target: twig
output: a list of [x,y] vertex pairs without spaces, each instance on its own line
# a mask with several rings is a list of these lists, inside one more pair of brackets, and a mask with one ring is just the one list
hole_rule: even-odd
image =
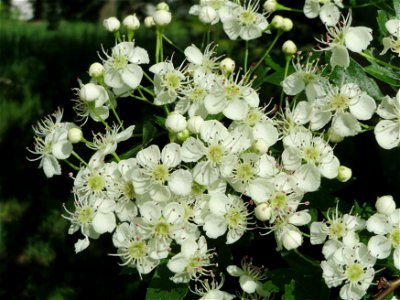
[[399,287],[400,287],[400,277],[396,279],[389,282],[389,285],[377,295],[373,296],[372,300],[384,300],[386,296],[390,294],[392,292]]

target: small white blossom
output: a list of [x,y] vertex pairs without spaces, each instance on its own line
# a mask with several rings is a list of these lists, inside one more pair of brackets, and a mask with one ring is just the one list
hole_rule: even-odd
[[332,0],[306,0],[303,9],[305,16],[309,18],[315,18],[319,15],[322,22],[328,26],[333,26],[337,24],[340,18],[340,13],[339,8],[343,8],[342,0],[334,0],[334,3],[332,3]]

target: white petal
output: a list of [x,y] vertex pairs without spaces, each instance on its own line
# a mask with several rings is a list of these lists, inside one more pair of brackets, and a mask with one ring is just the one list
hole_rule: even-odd
[[146,49],[139,47],[135,47],[131,52],[129,58],[128,56],[129,61],[135,64],[147,64],[150,62],[148,53]]
[[205,224],[203,225],[203,229],[206,233],[207,237],[214,239],[215,239],[221,236],[226,232],[227,228],[227,223],[225,219],[223,217],[212,214],[210,214],[206,216],[205,220]]
[[190,62],[197,65],[201,65],[203,61],[203,57],[204,57],[202,53],[195,45],[190,45],[192,46],[188,46],[184,51],[184,53],[189,62]]
[[380,120],[374,129],[375,139],[376,137],[377,142],[382,148],[387,149],[391,149],[398,146],[400,142],[400,125],[396,122],[389,120]]
[[311,220],[311,216],[306,209],[301,211],[299,211],[291,215],[288,220],[289,223],[296,226],[302,226],[308,224]]
[[340,18],[340,12],[338,8],[335,4],[331,3],[325,3],[321,8],[319,15],[322,22],[327,26],[333,26],[337,24]]
[[388,257],[390,255],[392,246],[390,240],[389,240],[385,237],[381,235],[377,235],[372,237],[371,237],[369,241],[368,242],[368,249],[371,255],[379,259],[384,259]]
[[61,173],[61,168],[59,163],[57,159],[52,155],[47,155],[45,156],[44,156],[41,162],[41,166],[43,166],[44,174],[45,172],[46,177],[50,178],[54,176],[55,175],[60,175]]
[[378,213],[376,213],[369,218],[366,223],[367,229],[369,231],[374,233],[378,235],[384,235],[390,232],[391,228],[391,227],[388,221],[388,217],[385,215]]
[[188,263],[187,259],[180,253],[174,256],[168,261],[167,266],[170,271],[174,273],[180,273],[184,271]]
[[376,103],[374,99],[365,93],[363,93],[354,104],[350,105],[349,109],[352,114],[359,120],[369,120],[372,116],[374,113],[376,109]]
[[181,149],[179,145],[175,143],[171,143],[164,146],[164,147],[161,154],[161,158],[164,165],[165,165],[169,168],[173,168],[180,164],[181,160]]
[[230,265],[227,267],[227,271],[229,275],[236,277],[238,277],[244,274],[244,271],[242,269],[235,265]]
[[348,28],[345,32],[345,41],[346,47],[350,50],[354,52],[361,52],[366,49],[372,40],[373,38],[371,32],[372,34],[372,29],[368,27],[360,26],[356,27],[352,27]]
[[397,246],[394,251],[393,254],[393,258],[395,267],[399,270],[400,270],[400,246]]
[[90,242],[88,237],[87,237],[83,239],[79,239],[74,245],[75,251],[75,253],[78,253],[84,250],[89,246]]
[[332,179],[336,177],[337,177],[340,164],[339,160],[335,157],[334,156],[331,160],[326,163],[321,163],[319,167],[319,169],[321,173],[321,175],[327,178]]
[[312,245],[323,244],[327,236],[327,234],[322,231],[323,222],[313,222],[310,227],[310,242]]
[[145,203],[139,206],[140,212],[142,218],[146,223],[155,224],[161,217],[161,211],[160,206],[156,204],[151,202],[145,202]]
[[97,212],[92,222],[93,228],[97,233],[102,234],[106,232],[112,232],[116,226],[116,220],[115,215],[113,212],[107,213]]
[[232,18],[223,21],[223,28],[225,32],[231,40],[235,40],[238,38],[241,31],[241,24]]
[[366,294],[366,290],[359,288],[355,285],[348,283],[347,282],[340,290],[340,297],[343,299],[350,299],[348,300],[355,299],[362,299],[362,297]]
[[149,192],[150,197],[155,201],[159,202],[163,202],[169,200],[171,197],[171,193],[168,187],[160,184],[153,184]]
[[400,20],[398,19],[391,19],[385,23],[385,26],[389,33],[393,35],[397,35],[400,29]]
[[347,48],[342,45],[335,45],[335,46],[332,50],[332,55],[330,59],[330,64],[333,69],[336,66],[340,66],[344,68],[346,68],[349,66],[350,62],[350,60]]
[[117,134],[116,139],[117,142],[120,142],[128,140],[132,135],[133,131],[135,127],[135,125],[132,125],[130,126],[121,132]]
[[190,194],[193,180],[190,171],[186,170],[181,170],[181,169],[173,172],[170,177],[168,181],[168,185],[170,189],[174,194],[184,196]]
[[182,160],[185,162],[193,162],[197,161],[201,158],[206,154],[207,149],[201,141],[192,137],[190,137],[183,143],[182,148]]
[[300,92],[304,90],[305,86],[304,78],[302,74],[299,72],[295,72],[284,79],[284,80],[281,84],[285,93],[285,94],[294,96],[295,95],[299,94]]
[[170,202],[163,210],[163,215],[165,218],[166,222],[170,223],[171,224],[175,224],[183,220],[185,212],[185,208],[180,204],[176,202]]
[[251,277],[245,274],[243,274],[239,279],[240,286],[243,291],[249,294],[251,294],[255,292],[258,285],[258,283]]
[[316,18],[318,15],[320,10],[320,6],[319,1],[310,0],[306,0],[303,9],[304,13],[307,18]]
[[66,140],[62,140],[64,141],[59,141],[52,145],[52,154],[58,159],[65,159],[69,157],[71,155],[73,148],[72,144],[68,141]]
[[193,256],[198,249],[199,247],[198,243],[194,240],[187,240],[181,244],[181,251],[183,255],[187,258],[189,258]]
[[334,132],[336,134],[343,137],[352,136],[356,135],[357,133],[361,131],[361,127],[359,123],[355,117],[350,113],[346,112],[342,112],[344,113],[337,113],[333,119],[331,125],[332,129]]
[[139,85],[141,81],[143,76],[143,72],[142,68],[135,64],[128,64],[126,67],[120,70],[121,77],[123,82],[128,86],[133,89],[136,89]]
[[211,163],[205,162],[200,162],[194,167],[193,172],[193,178],[198,184],[207,186],[215,182],[219,179],[219,171],[217,168],[213,167]]
[[229,204],[232,202],[230,198],[224,194],[220,194],[216,193],[211,196],[211,197],[208,204],[210,210],[214,215],[223,216],[227,213],[227,209],[229,208]]
[[312,165],[308,164],[304,165],[303,164],[300,168],[295,171],[294,176],[297,186],[303,191],[306,192],[310,192],[315,191],[319,188],[320,184],[321,178],[320,172],[318,168]]
[[154,145],[152,145],[138,152],[136,157],[139,164],[146,168],[151,169],[151,168],[159,163],[161,156],[161,154],[158,146]]
[[228,118],[232,120],[242,120],[247,116],[248,110],[248,104],[242,100],[236,99],[229,101],[227,106],[223,109],[223,114]]
[[217,114],[223,111],[226,106],[227,102],[225,98],[222,96],[216,96],[213,94],[208,94],[204,99],[204,105],[206,109],[209,114]]

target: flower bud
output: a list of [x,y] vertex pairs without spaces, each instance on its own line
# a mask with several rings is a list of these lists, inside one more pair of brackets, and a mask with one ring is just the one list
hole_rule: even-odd
[[270,219],[271,218],[273,209],[266,203],[265,202],[263,203],[258,204],[254,210],[255,217],[259,220],[262,221],[266,221]]
[[292,41],[290,40],[288,40],[284,42],[282,46],[282,50],[285,54],[289,55],[293,55],[297,52],[297,48],[296,44]]
[[224,73],[232,73],[235,69],[235,61],[228,57],[225,57],[220,63],[220,70]]
[[300,232],[296,230],[287,230],[283,233],[282,238],[282,243],[284,248],[288,250],[296,249],[297,248],[302,244],[303,240],[302,236]]
[[188,129],[184,129],[183,131],[177,133],[176,136],[178,140],[182,142],[186,140],[190,135],[190,131]]
[[134,15],[129,15],[124,18],[122,22],[125,27],[129,30],[132,31],[136,31],[140,26],[140,22],[136,15],[137,14],[132,14]]
[[150,28],[155,26],[155,22],[153,16],[148,16],[144,19],[144,23],[145,27]]
[[267,0],[263,5],[264,10],[267,12],[271,13],[275,11],[276,11],[277,7],[277,3],[278,4],[276,0]]
[[177,133],[182,131],[187,128],[187,123],[186,118],[179,113],[177,112],[173,112],[169,114],[166,119],[165,124],[166,127],[173,132]]
[[281,29],[286,32],[290,31],[293,27],[293,23],[291,19],[287,18],[283,18],[282,22]]
[[80,128],[74,127],[72,128],[70,128],[68,132],[68,140],[72,143],[78,143],[82,140],[83,136],[82,130]]
[[201,8],[198,16],[200,21],[205,24],[212,24],[216,23],[218,19],[218,15],[215,9],[209,6],[208,6],[201,7]]
[[204,123],[204,119],[202,117],[198,116],[194,116],[190,118],[187,123],[187,127],[192,133],[197,134],[200,132],[200,129],[203,123]]
[[351,180],[352,174],[352,169],[345,166],[339,166],[338,170],[338,174],[336,178],[341,182],[347,182],[350,178]]
[[120,21],[115,17],[111,17],[109,18],[108,18],[103,21],[103,25],[107,31],[111,32],[115,32],[119,30],[120,26]]
[[271,22],[271,26],[272,26],[277,29],[282,29],[283,21],[284,18],[283,17],[279,15],[276,15],[272,18]]
[[104,66],[100,63],[96,62],[92,64],[91,64],[88,71],[90,76],[96,78],[100,77],[104,75]]
[[375,206],[378,212],[383,214],[388,215],[392,214],[395,210],[396,208],[396,204],[392,196],[390,195],[386,195],[384,196],[378,197],[376,202]]
[[161,10],[168,11],[170,10],[169,5],[165,2],[161,2],[156,5],[156,9],[157,11]]
[[167,26],[171,21],[172,17],[171,12],[164,10],[158,10],[153,14],[153,18],[156,25],[162,27]]

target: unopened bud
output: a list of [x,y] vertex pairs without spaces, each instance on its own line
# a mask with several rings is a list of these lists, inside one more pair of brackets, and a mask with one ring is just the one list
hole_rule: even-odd
[[103,21],[103,25],[107,31],[111,32],[115,32],[119,30],[120,26],[120,21],[115,17],[111,17],[109,18],[108,18]]
[[157,11],[161,10],[168,11],[170,10],[169,5],[165,2],[161,2],[156,5],[156,9]]
[[293,27],[293,23],[291,19],[287,18],[283,18],[282,22],[281,29],[286,32],[290,31]]
[[229,73],[227,74],[234,72],[235,68],[235,61],[228,57],[225,57],[220,63],[220,70],[224,73]]
[[153,18],[156,25],[162,27],[167,26],[171,21],[172,17],[171,12],[164,10],[158,10],[153,14]]
[[190,135],[190,131],[188,129],[184,129],[184,130],[176,134],[177,139],[181,142],[185,141]]
[[194,116],[190,118],[187,123],[187,127],[192,133],[197,134],[200,132],[200,129],[203,123],[204,123],[204,119],[202,117],[198,116]]
[[383,214],[388,215],[392,214],[396,209],[396,204],[392,196],[390,195],[387,195],[379,197],[378,196],[375,206],[378,212]]
[[94,78],[103,76],[104,74],[104,66],[100,63],[96,62],[92,64],[91,64],[89,68],[89,75]]
[[272,26],[277,29],[281,29],[282,27],[284,17],[283,19],[283,17],[279,15],[275,15],[272,19],[271,22],[271,26]]
[[122,22],[125,27],[129,30],[132,31],[136,31],[140,26],[140,22],[136,15],[137,14],[132,14],[134,15],[129,15],[124,18]]
[[155,26],[155,22],[153,16],[148,16],[144,19],[144,23],[145,27],[150,28]]
[[74,127],[72,128],[70,128],[68,132],[68,140],[72,143],[78,143],[82,140],[83,136],[82,130],[80,128]]
[[263,5],[264,10],[267,12],[271,13],[275,11],[276,11],[277,7],[277,3],[278,4],[276,0],[267,0]]
[[95,101],[97,99],[101,96],[101,86],[91,83],[87,83],[80,88],[79,95],[80,99],[91,102],[91,101]]
[[350,178],[351,180],[352,174],[352,169],[345,166],[339,166],[338,171],[337,180],[338,180],[342,182],[347,182]]
[[263,203],[258,204],[254,210],[254,213],[256,218],[261,221],[267,221],[271,218],[273,209],[266,203],[265,202]]
[[173,112],[169,114],[166,119],[165,124],[166,127],[173,132],[177,133],[182,131],[187,128],[187,123],[186,118],[179,113],[177,112]]
[[297,52],[297,48],[296,44],[292,41],[290,40],[288,40],[284,42],[282,46],[282,50],[285,54],[289,55],[293,55]]
[[296,249],[297,248],[302,244],[303,240],[302,236],[300,232],[296,230],[287,230],[283,233],[282,238],[282,243],[284,248],[288,250]]

